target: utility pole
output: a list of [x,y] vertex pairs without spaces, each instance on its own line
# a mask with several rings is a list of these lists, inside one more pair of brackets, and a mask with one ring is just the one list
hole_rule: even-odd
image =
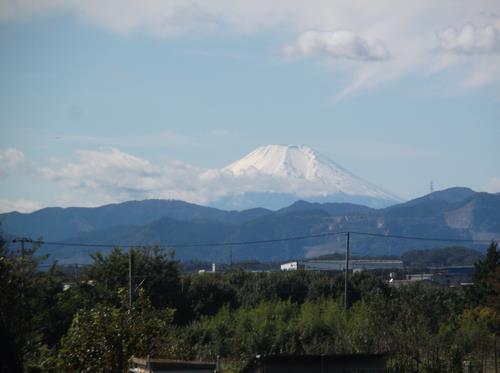
[[498,373],[497,355],[496,338],[497,338],[495,334],[494,336],[494,360],[495,368],[494,372],[497,373]]
[[129,309],[133,308],[132,307],[132,294],[133,290],[132,285],[132,248],[129,249],[128,265],[128,269],[129,285]]
[[24,287],[25,283],[24,282],[25,262],[25,243],[28,242],[33,242],[31,239],[24,237],[21,238],[12,240],[13,243],[20,242],[21,242],[21,267],[20,269],[22,274],[20,288],[20,298],[24,300]]
[[347,232],[346,237],[346,246],[345,267],[345,281],[344,292],[345,310],[347,310],[348,306],[348,276],[349,270],[349,252],[350,236],[350,232]]
[[21,238],[12,240],[13,243],[20,242],[21,242],[21,258],[24,259],[25,253],[25,243],[28,242],[33,242],[32,239],[26,238],[27,237],[23,237]]

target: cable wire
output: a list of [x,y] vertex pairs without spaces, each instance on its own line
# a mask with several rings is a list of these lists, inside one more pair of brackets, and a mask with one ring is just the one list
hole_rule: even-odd
[[311,239],[316,238],[331,237],[341,235],[345,235],[349,232],[351,235],[368,236],[382,238],[414,240],[433,242],[443,242],[480,243],[489,243],[496,239],[486,240],[465,239],[410,236],[372,233],[368,232],[352,231],[340,231],[336,232],[331,232],[316,234],[296,236],[272,239],[247,241],[221,242],[189,243],[172,243],[159,245],[149,244],[121,244],[117,243],[113,244],[84,243],[68,242],[57,242],[38,240],[33,240],[24,238],[10,240],[14,243],[23,241],[35,244],[56,246],[77,247],[112,248],[116,247],[129,248],[133,248],[151,246],[156,246],[162,248],[182,248],[201,247],[214,246],[221,247],[250,245],[263,244],[292,241]]
[[[91,247],[112,248],[116,247],[129,248],[133,248],[151,246],[155,246],[167,248],[186,248],[195,247],[218,246],[220,247],[225,246],[236,246],[249,245],[273,243],[280,242],[302,240],[314,238],[318,238],[341,235],[348,233],[341,230],[341,232],[331,232],[318,234],[297,236],[273,239],[248,241],[222,242],[192,243],[185,244],[181,243],[172,243],[159,245],[151,244],[136,244],[132,245],[128,244],[100,244],[86,243],[64,242],[55,242],[39,240],[28,240],[26,241],[34,244],[59,246],[80,247]],[[10,242],[20,242],[21,240],[14,239]]]
[[350,231],[351,235],[356,235],[369,236],[383,238],[401,239],[410,240],[430,241],[435,242],[451,242],[474,243],[489,243],[495,239],[487,240],[467,239],[445,238],[424,237],[414,236],[396,235],[386,234],[388,235],[374,233],[354,231]]

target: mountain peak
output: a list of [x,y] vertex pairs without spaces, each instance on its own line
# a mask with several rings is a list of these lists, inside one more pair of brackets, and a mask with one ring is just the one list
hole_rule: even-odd
[[397,201],[397,197],[358,177],[317,151],[306,145],[265,145],[257,148],[239,160],[227,166],[223,170],[237,176],[249,177],[266,176],[286,182],[287,188],[295,188],[294,193],[300,197],[339,195],[360,196]]
[[278,176],[291,177],[313,181],[321,178],[319,174],[321,166],[328,164],[334,168],[343,169],[339,166],[306,145],[269,145],[259,147],[241,159],[225,167],[225,170],[231,172],[236,175],[240,175],[257,172],[263,174]]

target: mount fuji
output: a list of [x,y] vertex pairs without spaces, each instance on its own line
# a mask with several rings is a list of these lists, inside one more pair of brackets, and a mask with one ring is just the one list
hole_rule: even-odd
[[400,198],[367,181],[362,179],[320,153],[305,145],[266,145],[258,148],[239,160],[224,167],[221,171],[226,180],[232,180],[235,186],[235,193],[229,194],[211,204],[212,206],[227,209],[245,209],[255,207],[265,207],[273,209],[282,208],[299,199],[315,202],[346,202],[362,204],[372,207],[384,207],[400,202]]

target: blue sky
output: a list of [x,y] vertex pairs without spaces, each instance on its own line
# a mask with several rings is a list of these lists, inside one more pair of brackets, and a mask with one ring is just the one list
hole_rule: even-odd
[[[483,191],[500,192],[500,5],[494,1],[454,1],[382,2],[292,1],[281,2],[251,1],[161,1],[123,2],[108,0],[93,2],[42,0],[38,2],[6,0],[0,6],[0,211],[27,211],[46,206],[93,205],[130,199],[176,197],[208,204],[201,187],[191,180],[199,170],[222,168],[257,147],[268,144],[308,144],[356,174],[406,199],[427,193],[432,179],[436,189],[460,185]],[[139,184],[133,178],[146,175]]]

